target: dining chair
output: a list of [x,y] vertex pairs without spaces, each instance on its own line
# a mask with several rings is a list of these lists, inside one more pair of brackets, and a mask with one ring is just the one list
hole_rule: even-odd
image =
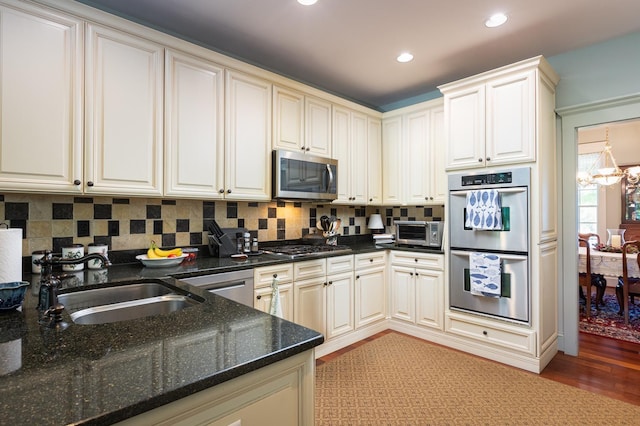
[[[629,277],[628,272],[628,264],[627,258],[635,256],[636,261],[640,268],[640,241],[626,241],[622,247],[622,269],[623,275],[618,278],[618,284],[616,288],[616,295],[620,308],[620,312],[619,313],[624,315],[625,326],[629,324],[629,303],[630,297],[633,302],[633,296],[640,296],[640,278],[636,277]],[[636,247],[636,253],[628,253],[630,247]]]
[[[579,273],[579,289],[581,298],[585,298],[585,313],[587,318],[590,318],[591,308],[591,296],[592,286],[596,287],[596,297],[595,299],[596,309],[599,309],[599,305],[604,303],[603,298],[606,288],[606,279],[601,275],[592,273],[591,268],[591,247],[590,238],[595,237],[599,244],[599,236],[596,234],[580,234],[579,232],[578,245],[586,247],[586,272],[582,273]],[[586,295],[583,293],[582,286],[586,287]]]

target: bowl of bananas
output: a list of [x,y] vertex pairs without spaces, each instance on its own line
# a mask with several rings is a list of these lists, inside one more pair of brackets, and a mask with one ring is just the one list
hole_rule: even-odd
[[154,241],[152,241],[147,253],[136,256],[136,259],[140,261],[146,267],[170,267],[179,265],[188,255],[182,252],[182,248],[176,248],[169,250],[165,250],[158,247]]

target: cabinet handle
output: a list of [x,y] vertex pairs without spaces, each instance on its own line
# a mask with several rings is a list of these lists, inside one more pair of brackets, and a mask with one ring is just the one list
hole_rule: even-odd
[[491,161],[491,159],[492,158],[488,157],[487,156],[486,161]]
[[87,184],[87,186],[92,187],[94,186],[94,183],[92,181],[88,181]]
[[479,157],[478,162],[482,163],[484,161],[482,160],[484,159],[480,158]]
[[228,188],[227,193],[231,193],[232,191],[233,190],[229,189]]
[[259,301],[261,299],[261,295],[257,295],[256,297]]
[[225,192],[223,188],[221,188],[220,190],[219,188],[219,193],[222,194]]
[[77,186],[79,186],[81,183],[81,181],[77,179],[73,181],[73,184]]

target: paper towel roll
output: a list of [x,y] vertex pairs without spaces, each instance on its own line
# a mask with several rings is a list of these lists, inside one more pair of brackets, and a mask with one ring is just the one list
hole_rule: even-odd
[[13,282],[22,281],[22,229],[16,228],[11,229],[0,229],[0,283]]

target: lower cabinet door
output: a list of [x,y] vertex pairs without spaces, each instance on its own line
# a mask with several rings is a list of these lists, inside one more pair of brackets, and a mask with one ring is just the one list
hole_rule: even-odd
[[[283,319],[290,321],[294,321],[293,296],[293,284],[290,283],[278,285],[283,316]],[[254,290],[254,308],[266,313],[270,312],[272,297],[272,290],[270,286],[268,287],[259,288]]]
[[329,339],[350,332],[354,330],[354,281],[352,272],[348,272],[342,274],[327,276],[327,333],[326,338]]
[[420,325],[443,330],[444,316],[443,306],[444,302],[443,292],[444,280],[442,271],[437,271],[417,269],[415,277],[416,281],[416,323]]
[[301,325],[326,335],[326,277],[320,277],[297,281],[294,286],[294,322]]
[[391,288],[391,317],[413,323],[415,323],[415,273],[413,268],[398,266],[392,266],[391,280],[390,284]]
[[356,329],[381,320],[385,319],[386,316],[385,267],[380,267],[355,272],[355,307]]

